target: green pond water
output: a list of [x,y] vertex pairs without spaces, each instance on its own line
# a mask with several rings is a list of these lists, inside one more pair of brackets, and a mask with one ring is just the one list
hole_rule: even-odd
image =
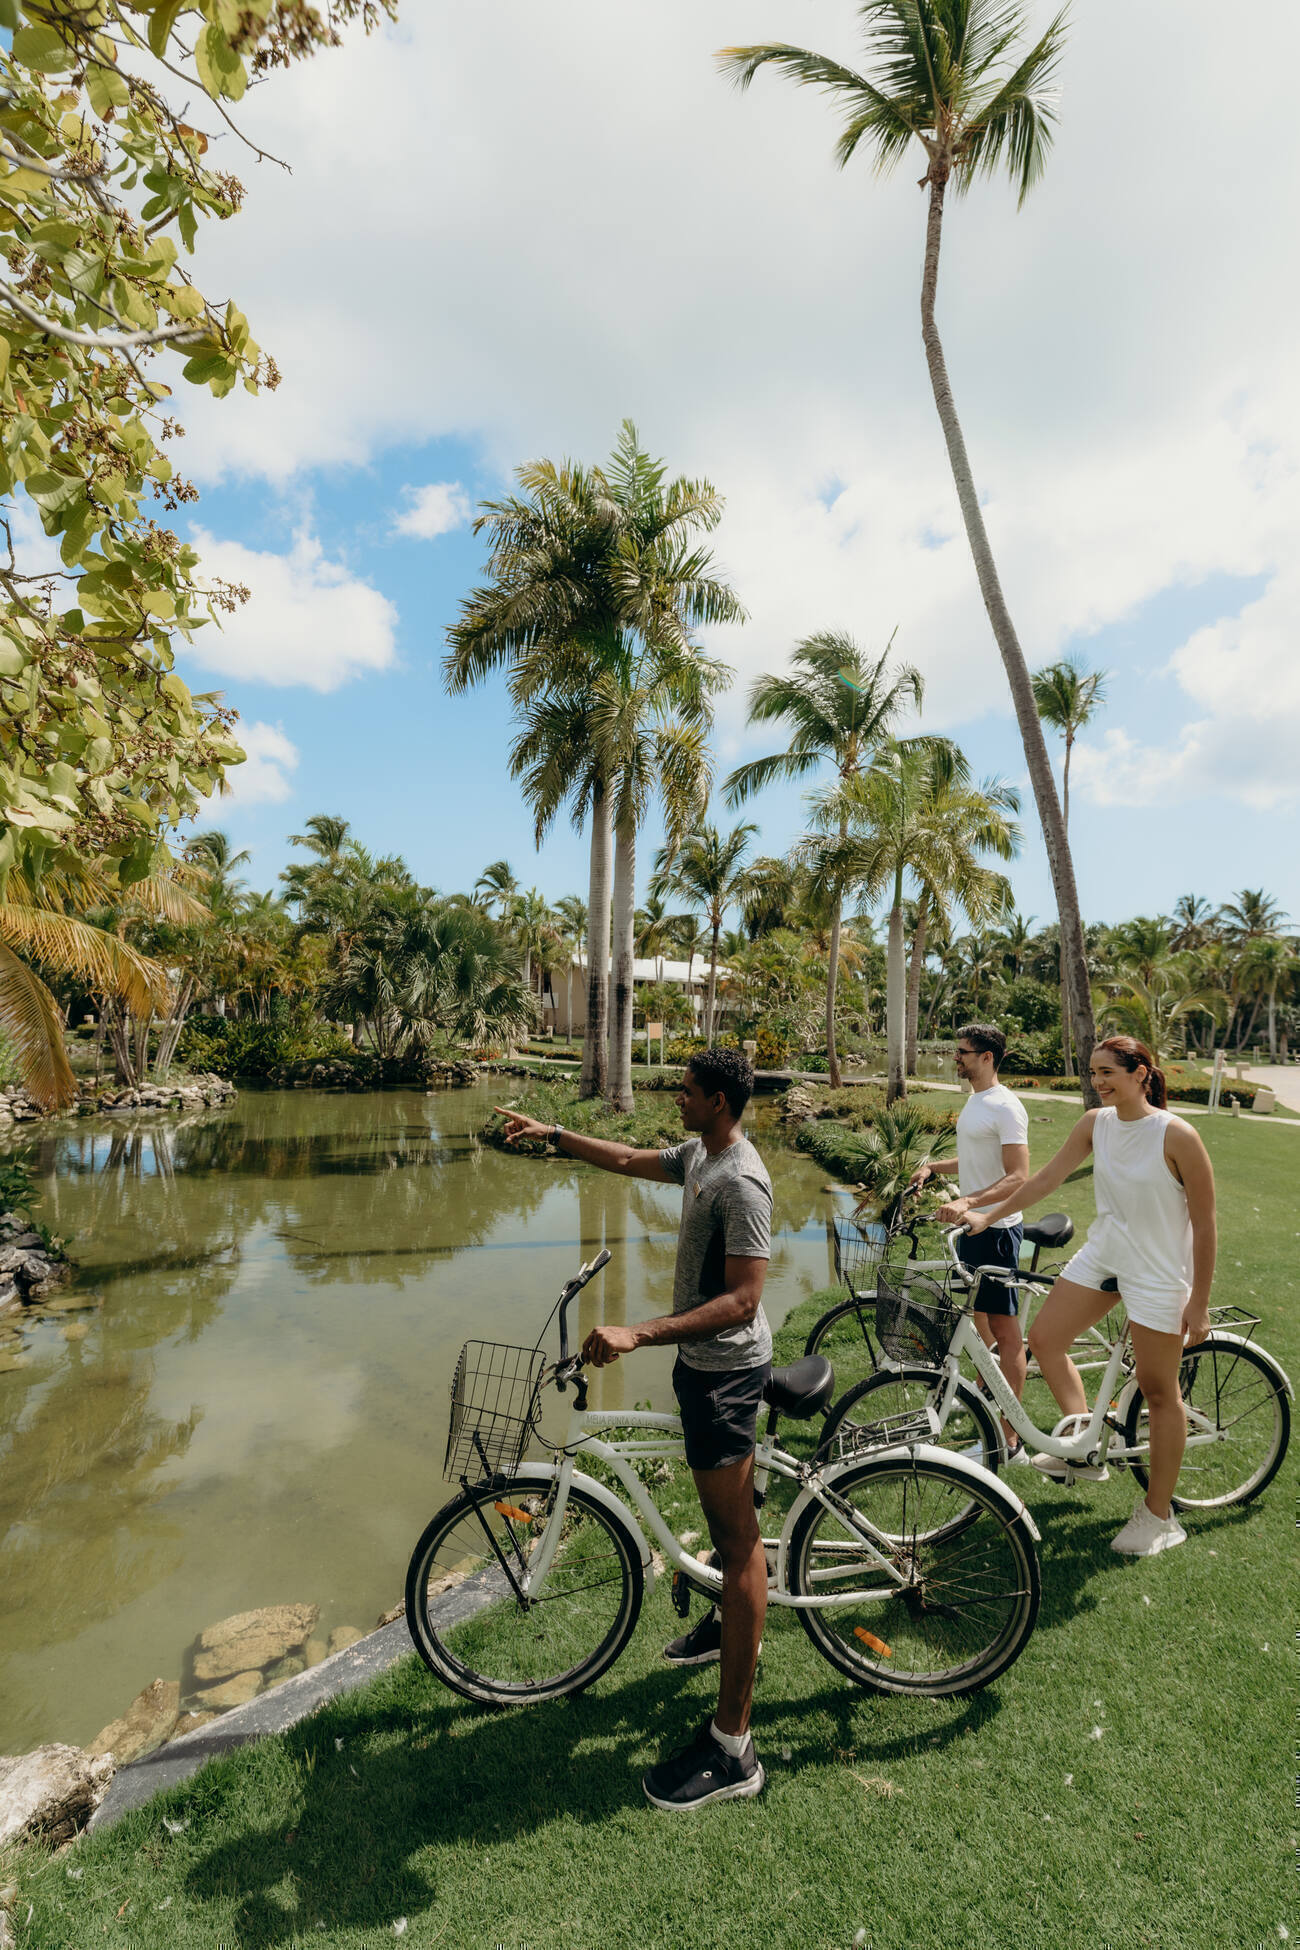
[[[561,1163],[512,1158],[476,1143],[493,1086],[430,1094],[244,1093],[231,1105],[187,1120],[108,1116],[55,1126],[18,1148],[41,1176],[40,1218],[71,1240],[77,1276],[39,1319],[0,1323],[0,1754],[55,1740],[86,1744],[155,1677],[182,1678],[186,1651],[202,1627],[241,1610],[297,1600],[319,1604],[321,1636],[340,1625],[366,1629],[400,1599],[408,1556],[424,1523],[451,1491],[442,1476],[450,1375],[468,1337],[532,1344],[565,1278],[604,1244],[613,1262],[582,1296],[578,1335],[598,1320],[631,1321],[668,1310],[680,1192]],[[824,1172],[777,1142],[769,1111],[756,1107],[751,1127],[774,1180],[776,1229],[765,1303],[775,1325],[798,1300],[831,1282],[826,1222],[838,1202],[824,1192]],[[646,1350],[593,1377],[592,1406],[671,1405],[671,1350]]]

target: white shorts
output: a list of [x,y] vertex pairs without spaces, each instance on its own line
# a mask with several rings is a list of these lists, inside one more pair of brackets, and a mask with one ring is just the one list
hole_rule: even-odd
[[1184,1309],[1191,1293],[1190,1281],[1160,1281],[1148,1268],[1133,1272],[1129,1266],[1116,1263],[1121,1256],[1109,1249],[1108,1242],[1089,1238],[1063,1268],[1061,1277],[1085,1288],[1100,1291],[1106,1278],[1116,1280],[1129,1321],[1160,1333],[1182,1333]]

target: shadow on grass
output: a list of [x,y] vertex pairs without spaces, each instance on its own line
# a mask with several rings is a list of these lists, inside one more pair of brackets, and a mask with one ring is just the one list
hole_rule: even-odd
[[[198,1901],[239,1899],[235,1921],[241,1950],[264,1950],[302,1940],[320,1921],[330,1930],[390,1930],[397,1915],[414,1918],[438,1906],[438,1855],[518,1844],[521,1875],[551,1823],[608,1824],[612,1818],[665,1822],[644,1803],[640,1782],[649,1754],[667,1752],[693,1736],[710,1707],[704,1690],[668,1669],[569,1700],[511,1712],[482,1711],[451,1697],[417,1668],[406,1667],[390,1688],[400,1699],[340,1701],[323,1716],[283,1736],[281,1765],[297,1776],[296,1794],[276,1796],[298,1810],[273,1821],[255,1818],[232,1835],[230,1782],[213,1782],[210,1808],[201,1776],[185,1800],[193,1830],[220,1812],[227,1837],[196,1861],[188,1875],[189,1894]],[[833,1682],[820,1692],[781,1700],[767,1687],[762,1719],[780,1730],[782,1776],[817,1767],[847,1752],[882,1770],[925,1746],[941,1750],[990,1722],[1001,1708],[991,1692],[952,1705],[951,1720],[877,1739],[859,1723],[865,1693]]]

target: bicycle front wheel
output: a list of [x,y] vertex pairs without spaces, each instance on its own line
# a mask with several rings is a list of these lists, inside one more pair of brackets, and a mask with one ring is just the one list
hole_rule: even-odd
[[[1290,1430],[1290,1406],[1284,1385],[1256,1348],[1243,1343],[1211,1339],[1188,1351],[1180,1367],[1180,1387],[1188,1418],[1188,1442],[1172,1502],[1174,1510],[1221,1508],[1248,1502],[1272,1482],[1287,1452]],[[1148,1407],[1139,1387],[1130,1400],[1123,1433],[1126,1446],[1147,1448],[1149,1436]],[[1140,1485],[1146,1488],[1150,1476],[1143,1459],[1130,1464]]]
[[[847,1677],[878,1692],[957,1697],[981,1689],[1009,1667],[1024,1649],[1036,1622],[1041,1590],[1038,1560],[1030,1527],[995,1484],[983,1484],[953,1464],[923,1457],[869,1459],[828,1478],[826,1489],[840,1507],[813,1501],[792,1536],[790,1586],[795,1595],[827,1598],[823,1607],[798,1607],[799,1620],[821,1654]],[[896,1575],[893,1580],[878,1559],[883,1557]]]
[[864,1293],[859,1299],[842,1301],[822,1315],[810,1331],[804,1349],[805,1355],[819,1354],[830,1361],[835,1371],[837,1389],[841,1392],[862,1382],[876,1372],[879,1365],[878,1349],[873,1334],[875,1311],[875,1293]]
[[[635,1628],[644,1593],[643,1569],[635,1533],[579,1487],[571,1485],[562,1517],[556,1512],[558,1478],[539,1484],[535,1477],[495,1478],[454,1497],[434,1518],[418,1542],[407,1573],[406,1613],[415,1647],[432,1672],[450,1688],[472,1700],[500,1705],[534,1702],[576,1693],[590,1684],[617,1659]],[[554,1542],[547,1575],[538,1583],[535,1571]]]

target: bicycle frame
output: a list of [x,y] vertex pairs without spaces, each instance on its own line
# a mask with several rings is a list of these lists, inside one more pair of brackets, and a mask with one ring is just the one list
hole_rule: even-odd
[[[646,1530],[657,1540],[666,1559],[712,1597],[721,1597],[722,1572],[694,1558],[673,1532],[631,1464],[643,1458],[682,1458],[681,1420],[675,1415],[638,1410],[610,1412],[574,1409],[557,1464],[524,1464],[516,1474],[539,1484],[557,1482],[555,1506],[520,1583],[525,1600],[543,1586],[558,1544],[569,1493],[574,1482],[632,1528],[645,1570],[652,1580],[656,1572]],[[775,1574],[769,1571],[769,1603],[790,1608],[829,1608],[887,1596],[909,1585],[909,1575],[895,1563],[896,1545],[835,1494],[835,1478],[852,1463],[837,1461],[824,1470],[815,1463],[801,1463],[765,1436],[756,1443],[756,1474],[764,1483],[773,1472],[802,1485],[785,1519],[779,1538],[763,1538],[765,1549],[776,1552]],[[789,1549],[795,1526],[810,1502],[832,1508],[861,1541],[868,1558],[882,1575],[882,1588],[801,1597],[788,1591]],[[940,1460],[988,1490],[993,1485],[1009,1513],[1023,1516],[1037,1542],[1039,1534],[1022,1502],[998,1478],[975,1463],[919,1442],[869,1451],[872,1459],[901,1455]],[[633,1508],[597,1480],[576,1469],[576,1459],[585,1452],[615,1472]],[[658,1438],[613,1442],[602,1440],[598,1431],[628,1428],[662,1432]]]
[[979,1334],[969,1313],[963,1313],[942,1365],[946,1383],[936,1412],[942,1427],[955,1396],[962,1354],[967,1355],[987,1386],[1003,1416],[1031,1448],[1069,1462],[1089,1463],[1095,1450],[1099,1460],[1127,1461],[1145,1454],[1145,1448],[1109,1447],[1136,1381],[1130,1376],[1117,1400],[1111,1399],[1124,1365],[1126,1336],[1122,1334],[1113,1342],[1087,1424],[1069,1437],[1059,1437],[1037,1428],[1003,1376],[1001,1368]]

